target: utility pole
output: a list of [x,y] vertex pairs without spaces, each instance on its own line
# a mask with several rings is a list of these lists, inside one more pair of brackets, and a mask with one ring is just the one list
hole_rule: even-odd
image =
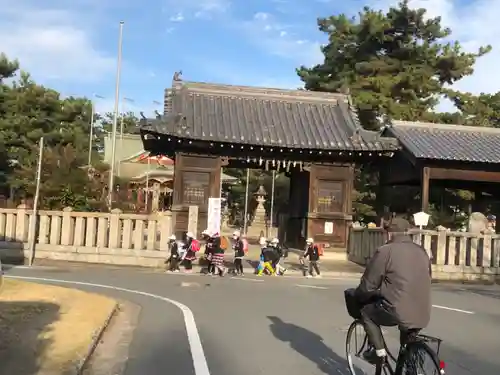
[[109,209],[112,209],[113,195],[115,189],[114,184],[114,177],[116,158],[116,140],[117,130],[118,116],[120,96],[120,86],[121,72],[122,58],[123,36],[123,31],[124,21],[120,21],[119,28],[118,56],[117,61],[116,83],[115,92],[115,98],[114,111],[112,131],[112,151],[110,171],[108,191],[108,199]]
[[44,139],[45,138],[41,137],[39,143],[39,157],[37,170],[36,181],[36,187],[34,199],[33,209],[33,213],[31,217],[30,224],[30,236],[29,234],[30,241],[29,245],[30,249],[29,260],[29,266],[32,266],[34,261],[35,255],[35,249],[37,238],[37,227],[38,217],[37,219],[38,211],[38,206],[40,190],[43,157]]

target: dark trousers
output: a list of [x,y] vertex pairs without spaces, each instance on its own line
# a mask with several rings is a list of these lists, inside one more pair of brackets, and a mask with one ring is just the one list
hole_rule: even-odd
[[318,266],[318,261],[310,261],[309,264],[308,271],[310,275],[313,275],[313,270],[315,271],[317,275],[320,275],[319,264]]
[[215,266],[210,259],[208,262],[208,266],[207,273],[210,274],[215,274]]
[[192,270],[192,260],[188,259],[184,259],[184,266],[186,270]]
[[238,258],[234,260],[234,269],[236,273],[244,274],[243,267],[243,262],[241,258]]
[[176,258],[170,257],[169,262],[170,263],[169,270],[171,271],[178,270],[179,268],[179,263],[178,258]]
[[362,321],[370,343],[378,350],[384,349],[385,347],[381,326],[385,326],[390,327],[398,325],[398,321],[393,312],[382,303],[377,302],[363,306],[360,311],[361,313]]

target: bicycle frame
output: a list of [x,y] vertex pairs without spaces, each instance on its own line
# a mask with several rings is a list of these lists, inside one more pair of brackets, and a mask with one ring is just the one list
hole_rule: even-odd
[[[386,375],[394,375],[399,362],[403,356],[403,355],[409,346],[410,348],[412,344],[419,341],[427,343],[436,343],[437,345],[436,355],[439,356],[440,347],[442,342],[442,340],[438,338],[427,335],[422,334],[418,334],[414,339],[407,343],[400,346],[397,358],[392,354],[388,348],[384,338],[384,343],[385,349],[388,354],[383,363],[377,365],[376,368],[375,375],[382,375],[382,371]],[[389,359],[393,361],[396,366],[391,366]],[[444,370],[441,370],[441,373],[444,374]]]

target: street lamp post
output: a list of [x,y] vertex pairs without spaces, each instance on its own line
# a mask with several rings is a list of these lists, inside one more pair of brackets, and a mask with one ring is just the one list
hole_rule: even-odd
[[115,98],[114,111],[112,131],[112,151],[110,171],[108,191],[108,200],[109,208],[112,209],[112,202],[114,189],[114,174],[116,158],[116,139],[118,116],[119,105],[120,95],[120,85],[121,73],[122,57],[123,35],[123,31],[124,21],[120,21],[119,30],[118,52],[117,65],[116,77]]
[[[92,165],[92,157],[93,145],[94,129],[95,115],[96,117],[95,104],[93,100],[91,102],[91,119],[89,135],[89,149],[88,162],[88,166],[91,167]],[[104,99],[104,97],[96,94],[92,95],[98,99]]]

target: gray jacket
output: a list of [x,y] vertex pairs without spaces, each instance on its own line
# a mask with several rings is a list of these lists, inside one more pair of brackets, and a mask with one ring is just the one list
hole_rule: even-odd
[[386,244],[378,248],[366,268],[356,292],[359,297],[368,297],[375,292],[388,302],[392,307],[393,312],[398,321],[401,328],[412,329],[416,328],[423,329],[429,324],[431,311],[431,265],[430,260],[425,249],[414,243],[410,237],[401,235],[395,237]]

